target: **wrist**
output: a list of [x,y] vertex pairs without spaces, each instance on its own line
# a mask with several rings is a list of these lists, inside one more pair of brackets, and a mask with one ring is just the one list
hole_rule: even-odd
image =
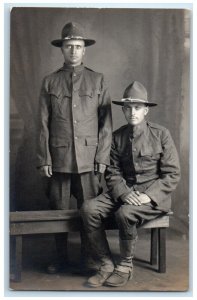
[[95,172],[104,173],[106,169],[106,165],[104,164],[99,163],[95,163]]

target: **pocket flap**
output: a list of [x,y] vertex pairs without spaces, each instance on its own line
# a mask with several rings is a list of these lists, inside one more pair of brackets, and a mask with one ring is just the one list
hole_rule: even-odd
[[51,90],[50,88],[49,94],[50,94],[56,97],[57,98],[71,97],[71,96],[70,92],[59,88],[52,88]]
[[162,149],[161,145],[143,145],[140,151],[140,156],[152,156],[162,153]]
[[90,146],[90,145],[94,146],[98,145],[98,139],[95,137],[88,137],[84,140],[86,141],[86,146]]
[[79,96],[86,96],[93,97],[93,91],[89,89],[80,89],[79,92]]

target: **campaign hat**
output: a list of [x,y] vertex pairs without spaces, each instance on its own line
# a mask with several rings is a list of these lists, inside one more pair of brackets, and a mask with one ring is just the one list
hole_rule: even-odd
[[60,39],[56,39],[51,42],[52,45],[56,47],[62,47],[63,42],[67,40],[84,40],[85,44],[86,47],[95,44],[96,41],[92,39],[86,38],[85,32],[83,26],[78,23],[74,22],[68,22],[63,28],[61,33],[61,37]]
[[111,102],[114,103],[114,104],[124,106],[125,102],[126,103],[143,104],[147,106],[156,106],[157,104],[153,102],[148,101],[148,96],[146,88],[141,83],[137,81],[133,81],[125,90],[123,96],[123,98],[119,100],[115,100]]

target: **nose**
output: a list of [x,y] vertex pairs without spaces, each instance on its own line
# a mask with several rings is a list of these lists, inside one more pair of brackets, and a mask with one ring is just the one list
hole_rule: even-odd
[[134,115],[135,113],[135,109],[136,108],[132,107],[130,109],[130,115]]
[[74,54],[76,49],[75,45],[74,47],[73,45],[71,48],[71,53]]

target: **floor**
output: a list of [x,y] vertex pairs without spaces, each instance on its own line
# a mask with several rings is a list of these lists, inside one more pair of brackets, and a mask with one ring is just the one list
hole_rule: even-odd
[[[53,236],[43,236],[25,237],[23,244],[23,262],[22,281],[18,283],[10,281],[10,289],[17,291],[115,291],[187,291],[189,283],[189,252],[188,239],[184,236],[180,235],[175,232],[167,232],[167,272],[163,274],[157,272],[156,266],[152,266],[148,263],[149,259],[150,233],[147,229],[139,233],[139,238],[136,250],[136,254],[134,262],[134,274],[133,279],[128,282],[126,286],[118,288],[112,288],[103,286],[98,288],[91,288],[86,286],[86,282],[87,276],[80,274],[79,270],[80,246],[79,237],[78,233],[71,233],[69,236],[69,255],[70,265],[66,272],[53,275],[46,274],[45,270],[46,266],[52,259],[55,252]],[[111,249],[115,259],[118,259],[118,231],[108,231],[108,236]]]

